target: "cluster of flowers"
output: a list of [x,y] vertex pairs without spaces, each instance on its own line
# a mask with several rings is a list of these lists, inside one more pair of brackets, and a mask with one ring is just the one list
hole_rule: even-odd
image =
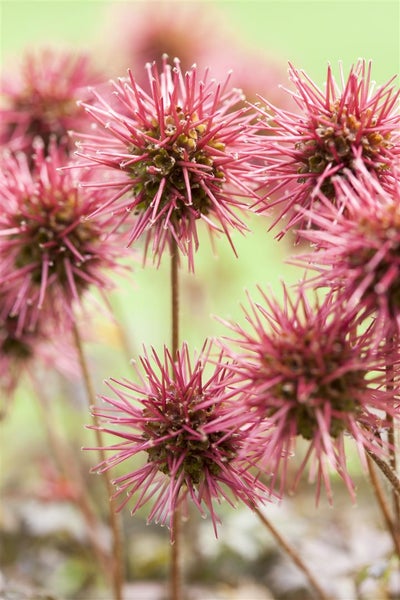
[[[286,490],[288,466],[297,440],[303,439],[307,449],[296,480],[310,464],[310,475],[331,497],[330,470],[337,472],[354,494],[347,466],[345,438],[353,440],[364,463],[367,451],[385,457],[391,448],[385,429],[399,414],[397,380],[400,309],[399,116],[395,109],[398,96],[391,82],[373,89],[370,64],[360,60],[337,85],[330,69],[323,92],[304,73],[290,66],[295,112],[274,106],[261,96],[261,103],[245,105],[242,93],[230,86],[229,76],[220,83],[193,67],[183,73],[178,59],[146,65],[148,82],[140,86],[134,72],[111,83],[111,91],[98,86],[83,61],[44,53],[37,63],[29,61],[24,86],[5,91],[10,106],[3,111],[1,138],[4,151],[0,190],[3,209],[0,218],[0,335],[2,372],[37,353],[37,342],[54,337],[55,327],[72,328],[75,307],[89,287],[103,289],[110,284],[105,273],[116,269],[127,247],[140,248],[158,264],[165,253],[178,251],[193,272],[201,222],[212,235],[223,234],[233,247],[231,231],[246,232],[245,213],[250,210],[265,213],[277,205],[286,223],[278,238],[295,226],[298,237],[312,243],[313,251],[296,258],[297,263],[318,273],[289,292],[285,286],[282,305],[270,291],[244,309],[249,328],[227,322],[233,335],[206,345],[194,360],[184,343],[175,356],[166,348],[162,357],[146,351],[137,368],[139,383],[111,379],[111,395],[102,397],[107,407],[93,408],[104,430],[120,440],[106,449],[112,456],[98,467],[101,472],[123,463],[128,471],[115,480],[117,497],[126,494],[121,507],[134,497],[133,513],[153,498],[150,518],[172,527],[172,514],[191,500],[201,513],[208,511],[216,529],[214,502],[238,500],[253,508]],[[141,452],[146,458],[144,466],[130,470],[130,459]],[[70,128],[75,131],[76,153],[71,153]],[[80,91],[87,83],[95,84],[90,93]],[[57,73],[65,72],[61,90]],[[325,289],[322,300],[316,288]]]
[[70,334],[78,304],[89,287],[108,288],[113,284],[105,273],[120,267],[121,247],[107,231],[111,227],[110,218],[87,219],[106,198],[101,189],[83,189],[82,184],[92,176],[87,172],[71,172],[62,170],[71,160],[73,145],[68,135],[70,128],[84,130],[87,125],[84,111],[77,106],[78,98],[85,92],[87,84],[102,81],[102,77],[95,72],[87,56],[45,49],[37,54],[27,54],[20,78],[5,79],[2,90],[4,102],[1,112],[0,138],[2,150],[2,167],[0,175],[0,195],[2,210],[0,221],[0,349],[1,353],[0,376],[4,387],[11,395],[16,385],[22,368],[37,356],[47,364],[70,374],[76,372],[74,353]]

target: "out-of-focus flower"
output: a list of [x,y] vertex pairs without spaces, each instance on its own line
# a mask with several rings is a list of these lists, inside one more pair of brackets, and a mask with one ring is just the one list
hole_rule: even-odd
[[176,9],[168,2],[152,2],[151,4],[143,3],[116,3],[111,5],[105,24],[104,34],[109,41],[108,49],[99,48],[99,52],[104,54],[104,62],[107,63],[107,51],[111,50],[112,56],[108,59],[112,64],[114,72],[116,67],[124,72],[130,67],[134,73],[137,84],[149,91],[149,81],[143,69],[144,64],[155,61],[159,71],[164,67],[161,57],[165,54],[173,58],[179,56],[183,71],[189,70],[194,64],[203,69],[209,64],[209,55],[217,55],[217,49],[221,50],[221,38],[226,39],[221,29],[221,22],[217,23],[216,12],[212,7],[207,7],[207,11],[201,6],[190,3],[177,3]]
[[345,177],[333,178],[337,208],[333,207],[329,199],[319,193],[320,207],[318,211],[309,211],[305,213],[315,227],[300,232],[301,236],[315,244],[319,248],[311,253],[296,258],[296,263],[314,268],[321,273],[313,281],[313,285],[319,285],[339,291],[349,304],[359,310],[361,319],[373,314],[375,318],[374,326],[376,344],[384,337],[400,330],[400,172],[395,173],[393,185],[384,189],[375,173],[369,172],[361,160],[358,159],[356,172],[344,172]]
[[226,77],[226,73],[232,70],[231,84],[242,90],[249,101],[256,101],[258,94],[265,95],[269,101],[280,107],[295,107],[293,100],[279,86],[286,73],[286,69],[276,56],[260,56],[238,40],[237,29],[229,26],[222,9],[219,10],[209,4],[206,11],[202,4],[176,2],[176,8],[169,2],[153,2],[149,4],[141,3],[114,3],[110,8],[104,34],[109,41],[106,49],[99,47],[99,52],[106,53],[103,62],[109,62],[115,74],[116,62],[120,56],[120,61],[117,66],[123,73],[129,66],[135,74],[135,82],[147,91],[151,90],[148,78],[143,70],[143,64],[156,62],[159,71],[163,68],[161,57],[165,54],[171,57],[179,57],[183,73],[188,70],[195,64],[201,70],[212,64],[213,74],[217,79]]
[[65,477],[65,475],[60,474],[52,463],[50,458],[48,456],[42,458],[39,464],[40,478],[40,483],[37,490],[33,490],[33,495],[42,502],[56,503],[57,502],[69,502],[67,501],[77,502],[79,495],[79,484],[72,480]]
[[[234,395],[229,389],[232,380],[221,355],[216,364],[210,364],[209,353],[212,345],[207,345],[192,366],[187,345],[183,345],[174,362],[167,348],[161,358],[154,351],[150,357],[147,353],[140,359],[144,375],[137,369],[141,382],[137,384],[126,380],[120,381],[112,379],[108,384],[116,398],[104,396],[103,400],[110,406],[105,408],[97,407],[94,412],[104,423],[100,430],[118,437],[120,441],[106,448],[113,455],[94,469],[101,472],[118,465],[124,473],[113,480],[117,488],[116,497],[124,496],[120,509],[133,499],[132,514],[151,500],[153,504],[148,520],[170,525],[172,539],[174,534],[172,516],[179,507],[186,516],[188,501],[192,501],[203,516],[207,510],[211,517],[215,531],[220,520],[214,510],[214,503],[219,503],[224,499],[233,506],[236,501],[241,501],[251,508],[270,497],[270,492],[252,471],[253,464],[251,455],[244,456],[242,450],[251,424],[240,403],[234,402]],[[147,456],[145,464],[136,468],[132,464],[132,458],[139,454]],[[211,375],[205,375],[204,371],[211,370]]]
[[86,97],[86,87],[101,82],[102,78],[93,68],[88,56],[70,51],[63,51],[48,48],[36,53],[30,52],[25,55],[20,71],[3,79],[1,92],[2,98],[2,106],[0,110],[0,143],[12,152],[23,151],[28,153],[32,152],[32,145],[36,136],[41,136],[47,148],[50,137],[56,137],[59,144],[64,144],[66,148],[70,148],[70,141],[67,135],[68,130],[87,130],[88,119],[82,108],[77,105],[78,98]]
[[[19,383],[24,372],[28,369],[35,367],[51,368],[68,377],[75,376],[78,372],[76,359],[71,339],[66,330],[62,336],[55,335],[50,323],[44,319],[34,328],[21,327],[21,321],[15,316],[0,317],[0,385],[1,395],[5,402],[11,399],[16,388]],[[0,313],[3,313],[3,296],[0,295]],[[5,403],[3,411],[7,408]]]
[[36,147],[35,165],[32,171],[27,155],[3,156],[0,178],[0,203],[2,208],[0,216],[0,287],[3,300],[0,317],[18,316],[17,330],[35,328],[41,313],[52,319],[55,326],[73,317],[73,307],[90,285],[102,290],[112,285],[106,274],[106,270],[116,270],[119,259],[125,252],[109,233],[112,225],[108,219],[87,219],[104,199],[101,190],[82,190],[70,170],[60,172],[59,168],[67,163],[65,152],[52,141],[49,146],[49,157],[45,157],[43,141],[38,140]]
[[[289,216],[289,221],[280,235],[284,234],[291,225],[298,224],[302,217],[300,213],[293,213],[291,209],[297,205],[307,209],[313,206],[316,195],[321,191],[334,203],[335,199],[335,189],[332,183],[333,176],[342,176],[345,170],[353,171],[356,158],[362,160],[366,168],[377,175],[383,183],[393,177],[392,170],[400,154],[399,136],[400,126],[400,115],[397,109],[399,93],[393,85],[393,78],[377,88],[371,80],[371,63],[361,59],[350,71],[347,79],[340,70],[340,86],[336,82],[329,66],[325,90],[320,90],[305,73],[290,65],[289,76],[296,89],[292,94],[301,111],[301,115],[273,106],[265,99],[265,104],[272,112],[260,110],[260,133],[267,132],[271,134],[260,138],[261,151],[259,156],[265,159],[265,167],[261,171],[261,184],[267,194],[261,205],[272,206],[284,204],[276,224],[284,214]],[[268,204],[267,195],[273,196],[273,200]]]
[[8,316],[4,318],[0,318],[0,388],[6,397],[11,397],[13,392],[18,384],[18,380],[25,366],[29,363],[35,352],[34,350],[35,344],[40,339],[40,335],[35,335],[34,332],[21,329],[17,331],[17,318]]
[[[310,476],[317,479],[317,497],[323,484],[330,499],[331,493],[329,470],[333,469],[342,477],[352,495],[354,491],[346,463],[345,438],[346,434],[352,437],[363,461],[366,449],[381,454],[386,448],[377,433],[383,423],[382,415],[393,414],[396,409],[392,393],[379,389],[384,380],[384,370],[375,353],[370,350],[369,332],[358,336],[351,313],[330,294],[320,303],[310,304],[301,285],[295,298],[291,299],[285,287],[283,306],[273,297],[261,292],[263,303],[257,304],[250,300],[250,310],[245,310],[250,332],[237,324],[228,324],[236,337],[229,340],[233,346],[223,342],[225,349],[233,360],[232,370],[241,386],[247,406],[259,416],[260,428],[256,444],[262,460],[281,481],[282,489],[286,484],[288,460],[295,450],[297,438],[302,438],[308,442],[308,449],[296,477],[297,482],[310,461]],[[261,446],[259,436],[265,427],[265,445]],[[249,440],[249,449],[255,446]]]
[[[220,49],[215,56],[209,57],[209,64],[212,64],[213,73],[226,73],[228,69],[232,70],[231,83],[242,90],[247,101],[260,106],[260,96],[267,98],[270,104],[281,109],[296,111],[297,106],[293,99],[281,85],[287,74],[286,65],[281,63],[277,57],[263,53],[251,51],[243,45],[235,45],[231,44],[226,55]],[[273,134],[275,130],[263,132],[268,135]]]
[[77,154],[86,159],[84,165],[97,166],[107,170],[114,169],[121,174],[117,180],[107,181],[104,185],[117,190],[97,212],[114,212],[124,221],[128,218],[132,220],[128,241],[129,245],[145,233],[146,253],[151,240],[153,258],[159,261],[165,248],[176,243],[182,254],[187,256],[190,269],[194,270],[194,253],[198,246],[197,223],[199,219],[205,222],[211,233],[224,233],[233,247],[230,235],[231,228],[243,232],[248,228],[235,212],[246,207],[245,197],[251,196],[250,186],[252,180],[251,155],[247,138],[251,114],[243,110],[229,112],[241,96],[239,90],[230,90],[228,79],[221,85],[210,79],[208,70],[201,81],[195,67],[183,75],[177,58],[173,69],[164,55],[163,69],[160,75],[155,64],[147,66],[151,92],[150,96],[137,85],[134,75],[129,71],[129,79],[121,79],[114,83],[115,94],[110,102],[94,91],[95,104],[82,103],[86,110],[100,126],[100,131],[92,135],[82,135]]

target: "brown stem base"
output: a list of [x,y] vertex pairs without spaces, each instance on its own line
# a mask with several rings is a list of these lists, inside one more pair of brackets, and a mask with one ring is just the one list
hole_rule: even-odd
[[[122,590],[123,586],[123,558],[121,532],[115,501],[112,496],[114,491],[109,472],[105,470],[102,474],[109,500],[109,523],[112,533],[113,542],[111,562],[113,577],[113,582],[114,600],[123,600],[123,594]],[[74,338],[80,364],[88,401],[89,410],[96,404],[96,396],[84,352],[80,334],[77,326],[75,322],[73,330]],[[98,429],[99,423],[97,416],[92,414],[93,422],[96,428],[95,431],[96,441],[99,451],[100,462],[106,462],[106,455],[104,449],[104,444],[101,431]]]
[[319,584],[309,569],[305,564],[298,553],[282,536],[262,512],[258,509],[254,507],[254,511],[263,524],[270,532],[279,545],[303,573],[307,579],[310,585],[320,600],[330,600],[328,595],[324,591]]

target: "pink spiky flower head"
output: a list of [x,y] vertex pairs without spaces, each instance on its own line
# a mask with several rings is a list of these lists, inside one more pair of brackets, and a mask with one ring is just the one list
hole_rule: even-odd
[[313,206],[315,197],[320,189],[334,203],[335,191],[332,181],[333,176],[342,176],[346,170],[354,171],[355,159],[360,158],[368,170],[375,173],[383,182],[392,176],[392,169],[400,154],[399,136],[400,126],[400,115],[397,109],[399,91],[392,85],[394,77],[385,84],[376,88],[371,79],[371,63],[360,59],[346,78],[341,67],[340,74],[340,83],[336,83],[329,65],[325,89],[321,90],[305,73],[290,65],[289,76],[296,89],[292,95],[300,110],[301,114],[274,107],[263,99],[273,115],[260,109],[262,123],[261,130],[272,134],[261,139],[262,150],[261,154],[265,160],[265,168],[261,176],[262,185],[266,187],[268,194],[276,198],[267,206],[284,205],[275,225],[283,215],[290,215],[289,221],[281,235],[292,225],[301,221],[301,215],[290,210],[297,205],[307,209]]
[[346,177],[336,177],[333,181],[339,211],[333,207],[329,200],[323,194],[319,194],[320,207],[318,212],[308,211],[306,216],[315,227],[308,230],[300,231],[300,235],[317,245],[317,250],[297,258],[296,262],[316,269],[319,273],[313,284],[338,290],[351,306],[358,309],[361,320],[372,314],[375,318],[374,327],[376,344],[386,336],[400,333],[400,172],[394,171],[394,179],[392,185],[384,188],[375,173],[369,172],[361,160],[357,160],[355,173],[345,172]]
[[[108,408],[94,408],[96,416],[105,423],[101,430],[117,437],[120,441],[104,449],[113,453],[104,463],[97,466],[96,470],[104,471],[118,465],[123,473],[113,481],[117,488],[116,497],[125,496],[120,509],[133,499],[132,515],[150,500],[154,502],[147,520],[169,525],[172,539],[174,535],[172,517],[178,507],[186,516],[188,500],[192,502],[203,516],[208,511],[213,522],[215,533],[219,520],[213,506],[225,498],[232,506],[237,499],[252,508],[270,495],[270,491],[261,483],[252,471],[251,455],[242,456],[242,450],[250,424],[241,406],[226,397],[232,379],[221,359],[215,364],[210,364],[209,353],[212,345],[206,346],[192,366],[187,345],[183,344],[174,362],[168,349],[161,358],[153,351],[150,357],[146,352],[140,360],[144,375],[137,370],[141,383],[111,379],[108,384],[115,397],[103,396]],[[131,459],[139,454],[147,458],[144,466],[132,468]]]
[[37,139],[34,169],[30,168],[28,157],[24,154],[4,156],[0,178],[0,201],[2,208],[0,219],[0,284],[3,297],[1,317],[18,315],[19,328],[35,327],[41,312],[46,312],[47,318],[54,317],[55,323],[73,318],[74,308],[90,285],[102,290],[112,285],[105,270],[118,268],[118,260],[125,253],[107,232],[111,227],[107,219],[87,219],[103,199],[101,190],[85,190],[80,188],[77,179],[69,171],[59,170],[67,161],[66,153],[52,140],[49,145],[49,156],[45,156],[44,143]]
[[369,353],[369,336],[358,336],[351,315],[346,312],[342,303],[335,301],[331,294],[322,301],[311,305],[306,297],[304,290],[301,286],[295,298],[291,299],[285,287],[283,306],[273,297],[261,292],[263,303],[257,304],[250,300],[250,310],[245,310],[250,332],[236,324],[228,324],[236,336],[226,350],[234,360],[233,369],[247,399],[248,408],[259,416],[261,429],[266,428],[264,448],[256,441],[263,462],[281,479],[282,489],[286,484],[288,458],[294,451],[298,437],[308,442],[308,451],[298,470],[297,481],[310,461],[310,476],[317,479],[317,498],[320,493],[321,483],[325,485],[329,499],[331,495],[329,467],[341,475],[352,495],[353,487],[347,468],[344,440],[346,434],[350,435],[356,443],[361,459],[365,460],[365,450],[382,453],[382,442],[374,433],[382,424],[375,411],[384,409],[391,415],[395,409],[392,396],[379,389],[381,375],[367,377],[379,364],[373,353]]
[[197,221],[203,220],[211,232],[224,232],[232,245],[229,230],[234,229],[244,232],[247,228],[234,211],[245,208],[244,197],[249,195],[249,179],[251,175],[249,147],[246,136],[250,116],[243,110],[229,112],[242,96],[239,90],[228,90],[228,78],[223,85],[209,79],[208,69],[200,81],[195,65],[185,75],[180,68],[179,60],[175,59],[173,69],[164,55],[162,72],[158,72],[155,64],[146,65],[152,94],[147,94],[137,83],[131,71],[128,79],[121,79],[113,83],[115,91],[110,102],[95,92],[96,104],[83,103],[86,111],[98,122],[99,134],[81,136],[78,154],[86,159],[85,165],[103,167],[108,173],[112,169],[120,173],[120,178],[105,183],[115,192],[99,211],[116,211],[122,222],[129,217],[132,222],[128,241],[129,245],[144,234],[146,238],[146,249],[152,239],[152,254],[159,261],[165,247],[176,243],[182,254],[187,256],[190,270],[194,268],[194,253],[198,246]]
[[101,82],[100,76],[93,67],[87,55],[47,48],[35,53],[31,52],[26,54],[19,73],[8,76],[2,83],[3,106],[0,111],[0,143],[12,152],[23,151],[28,153],[32,152],[32,144],[37,135],[44,140],[46,148],[50,137],[56,137],[58,143],[63,143],[67,149],[71,146],[67,133],[71,129],[86,130],[88,121],[86,114],[77,104],[77,100],[85,93],[86,87]]

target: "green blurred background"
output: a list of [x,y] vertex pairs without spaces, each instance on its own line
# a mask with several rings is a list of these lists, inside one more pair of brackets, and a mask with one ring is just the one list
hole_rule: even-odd
[[[263,0],[211,1],[204,0],[200,2],[167,2],[176,13],[185,4],[201,4],[205,11],[216,8],[220,14],[221,24],[226,22],[237,31],[237,36],[259,51],[275,52],[284,60],[290,60],[308,71],[319,82],[324,76],[327,61],[334,64],[341,59],[347,66],[360,57],[373,59],[375,77],[382,82],[399,70],[399,3],[395,0],[349,0]],[[94,39],[110,5],[139,5],[158,4],[149,0],[120,2],[92,0],[32,0],[28,1],[1,0],[2,17],[1,46],[3,66],[14,56],[18,56],[25,47],[44,43],[64,41],[88,48]]]

